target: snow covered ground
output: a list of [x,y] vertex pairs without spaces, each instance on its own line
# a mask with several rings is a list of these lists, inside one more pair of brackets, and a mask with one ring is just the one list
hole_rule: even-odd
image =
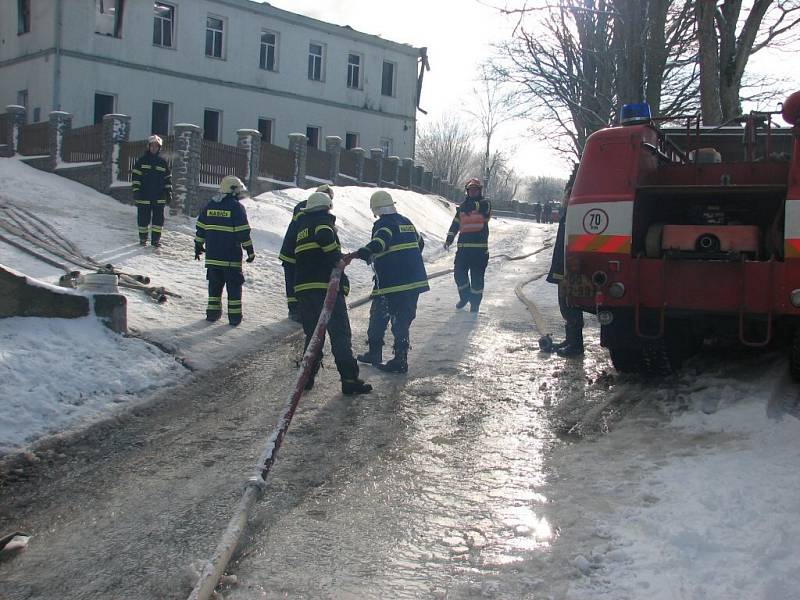
[[[546,484],[536,487],[555,537],[548,548],[533,550],[531,563],[520,563],[503,575],[530,580],[531,598],[588,599],[707,599],[752,598],[775,600],[800,598],[800,575],[794,562],[800,550],[800,511],[798,389],[789,379],[785,359],[777,354],[737,354],[695,358],[679,376],[657,383],[615,376],[604,351],[598,348],[596,330],[587,331],[589,353],[576,369],[563,369],[559,358],[532,355],[555,377],[574,377],[574,394],[548,400],[549,414],[598,427],[588,436],[557,445],[546,461]],[[206,296],[204,268],[193,260],[193,219],[168,216],[163,247],[157,251],[137,245],[134,209],[68,180],[36,171],[13,159],[0,159],[0,200],[33,211],[99,261],[142,274],[182,296],[159,305],[140,293],[127,290],[129,326],[135,335],[126,337],[111,333],[92,318],[69,320],[18,318],[0,319],[0,454],[24,450],[35,439],[81,427],[146,401],[151,391],[179,383],[192,372],[233,360],[271,339],[298,329],[285,319],[283,276],[276,254],[293,205],[309,193],[297,189],[271,193],[246,201],[257,255],[256,263],[246,266],[243,324],[238,328],[204,321]],[[453,210],[436,197],[393,191],[401,212],[410,217],[425,236],[429,270],[448,267],[451,259],[441,247]],[[367,188],[337,188],[334,206],[346,251],[366,242],[371,226]],[[0,242],[0,263],[53,284],[60,271]],[[543,312],[549,331],[561,335],[554,288],[540,279],[523,288]],[[349,268],[355,300],[369,292],[370,272],[358,261]],[[493,255],[507,250],[510,224],[498,218],[493,227]],[[613,376],[597,377],[603,369]]]

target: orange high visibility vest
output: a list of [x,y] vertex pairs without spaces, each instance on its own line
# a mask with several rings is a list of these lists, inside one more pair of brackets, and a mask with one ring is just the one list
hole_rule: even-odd
[[473,211],[469,213],[462,213],[460,217],[459,233],[476,233],[482,231],[486,222],[485,217],[478,211]]

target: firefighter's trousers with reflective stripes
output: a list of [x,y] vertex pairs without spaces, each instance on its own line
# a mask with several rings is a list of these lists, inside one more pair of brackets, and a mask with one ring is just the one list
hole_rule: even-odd
[[146,241],[149,232],[151,236],[151,243],[156,244],[160,239],[165,219],[165,204],[158,204],[155,200],[144,204],[137,204],[137,222],[140,241]]
[[416,316],[416,311],[420,292],[412,291],[395,293],[374,297],[372,301],[368,330],[368,341],[370,349],[383,346],[386,327],[391,321],[391,328],[394,339],[393,349],[395,354],[407,351],[410,346],[410,327]]
[[207,271],[208,289],[207,317],[214,319],[221,317],[222,307],[222,297],[223,289],[227,290],[227,311],[230,324],[238,324],[242,319],[242,287],[244,280],[242,270],[230,268],[209,267]]
[[583,312],[580,308],[572,307],[567,304],[566,293],[564,286],[560,284],[558,296],[559,308],[564,321],[565,335],[566,342],[572,345],[583,347],[583,337],[582,333],[584,326],[584,321]]
[[[344,295],[339,291],[327,327],[327,332],[330,336],[331,348],[336,366],[342,381],[352,381],[358,378],[359,368],[352,351],[352,334]],[[326,290],[310,290],[298,293],[297,296],[305,338],[304,350],[309,345],[323,308]],[[318,361],[311,372],[315,373],[322,358],[321,352]]]
[[468,300],[475,309],[481,303],[484,286],[484,279],[489,257],[488,252],[485,248],[459,248],[456,253],[454,264],[454,277],[461,301]]
[[283,263],[284,276],[285,282],[285,293],[289,310],[292,311],[297,308],[297,299],[294,292],[295,265],[291,263]]

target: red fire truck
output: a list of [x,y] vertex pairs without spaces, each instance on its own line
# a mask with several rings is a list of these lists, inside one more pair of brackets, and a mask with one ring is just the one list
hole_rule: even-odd
[[707,338],[730,337],[747,346],[763,347],[785,341],[791,346],[791,375],[800,380],[800,91],[783,103],[782,117],[790,126],[779,126],[776,113],[754,112],[735,122],[716,127],[701,126],[698,117],[688,117],[671,127],[651,119],[646,105],[627,105],[622,112],[621,125],[596,132],[587,141],[567,206],[565,259],[567,300],[570,304],[597,315],[601,325],[601,344],[609,349],[614,367],[621,372],[665,373],[678,368],[683,360],[700,349]]

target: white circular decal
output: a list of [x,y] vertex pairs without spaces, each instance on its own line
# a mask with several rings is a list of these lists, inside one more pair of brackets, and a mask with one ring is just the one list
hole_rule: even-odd
[[609,222],[608,214],[604,210],[597,208],[591,208],[585,215],[583,221],[583,227],[586,232],[590,234],[602,234],[607,229]]

